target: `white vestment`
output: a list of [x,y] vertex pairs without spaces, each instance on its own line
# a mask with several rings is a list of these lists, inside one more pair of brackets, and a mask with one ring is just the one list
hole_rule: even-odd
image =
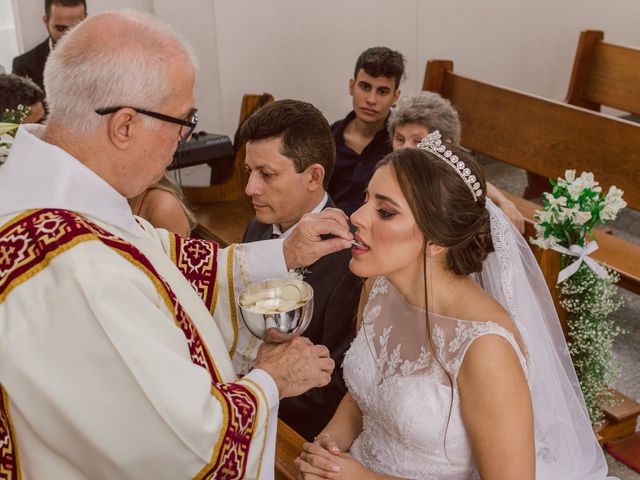
[[[7,162],[0,170],[0,338],[0,382],[20,470],[7,478],[99,479],[273,478],[278,395],[274,380],[263,370],[255,370],[237,380],[230,357],[237,349],[244,330],[233,299],[247,283],[287,274],[281,241],[258,242],[216,252],[211,243],[185,240],[133,217],[127,201],[108,184],[64,150],[40,140],[44,126],[21,126]],[[57,209],[74,213],[123,241],[121,250],[89,235],[76,237],[20,272],[15,265],[29,264],[30,247],[19,227],[8,234],[6,227],[28,217],[32,209]],[[203,303],[197,291],[197,279],[190,283],[182,273],[191,268],[195,274],[203,258],[217,270],[216,281],[207,287],[210,301]],[[40,238],[60,228],[60,215],[50,210],[31,226]],[[214,374],[194,362],[194,356],[211,360]],[[186,333],[178,325],[179,316],[191,329]],[[206,248],[210,255],[197,256]],[[179,265],[173,262],[183,253]],[[145,257],[152,267],[143,266]]]

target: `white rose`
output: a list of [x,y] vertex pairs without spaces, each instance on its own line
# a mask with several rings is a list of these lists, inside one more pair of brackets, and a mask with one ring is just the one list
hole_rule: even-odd
[[557,218],[559,222],[564,222],[566,219],[571,218],[574,210],[569,208],[560,208],[557,215]]
[[531,243],[536,245],[545,250],[551,248],[556,245],[557,245],[558,241],[558,240],[555,236],[551,235],[550,236],[546,238],[540,237],[533,239],[532,237],[531,242]]
[[612,207],[611,205],[605,204],[605,205],[600,214],[600,218],[605,221],[614,220],[615,220],[617,216],[618,210]]
[[568,189],[568,191],[570,195],[573,200],[578,200],[579,197],[582,192],[585,188],[586,186],[584,182],[581,178],[577,178],[573,183],[569,184]]
[[573,215],[573,220],[576,225],[583,225],[587,222],[592,218],[592,216],[591,212],[587,212],[578,210],[574,210]]
[[585,188],[593,189],[594,187],[598,185],[598,182],[595,182],[593,173],[589,172],[584,172],[579,176],[582,181]]
[[567,201],[566,197],[560,196],[562,197],[555,198],[552,194],[548,192],[544,192],[544,195],[546,200],[552,208],[566,207],[566,203]]
[[553,212],[546,210],[539,210],[537,211],[536,212],[536,216],[540,224],[541,223],[545,223],[550,222],[553,218],[554,215]]
[[574,182],[575,178],[576,171],[572,169],[569,169],[565,171],[565,176],[566,182],[570,183]]

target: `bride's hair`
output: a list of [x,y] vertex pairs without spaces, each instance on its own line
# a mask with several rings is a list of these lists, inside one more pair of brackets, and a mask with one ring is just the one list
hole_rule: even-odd
[[[494,249],[490,229],[490,214],[486,208],[485,193],[477,197],[453,167],[444,160],[427,151],[413,148],[403,148],[386,156],[377,164],[376,169],[386,165],[391,167],[407,200],[418,227],[424,236],[425,245],[423,263],[425,318],[427,326],[427,339],[439,363],[453,388],[453,380],[437,351],[430,332],[426,262],[426,246],[428,241],[447,248],[445,261],[448,269],[458,275],[464,276],[481,271],[483,262]],[[459,147],[447,144],[446,148],[460,159],[476,178],[483,192],[486,192],[486,182],[483,170],[475,159]],[[453,391],[452,389],[448,417],[443,440],[443,448],[447,457],[447,436],[453,408]]]
[[[457,275],[468,275],[481,270],[483,262],[489,253],[493,251],[490,228],[490,216],[485,206],[485,193],[476,199],[467,185],[450,164],[427,151],[405,147],[388,155],[378,163],[377,167],[388,165],[392,168],[409,205],[418,226],[427,241],[447,248],[446,259],[446,266]],[[481,191],[486,192],[486,183],[483,170],[475,159],[460,148],[452,145],[446,146],[465,163],[480,184]]]

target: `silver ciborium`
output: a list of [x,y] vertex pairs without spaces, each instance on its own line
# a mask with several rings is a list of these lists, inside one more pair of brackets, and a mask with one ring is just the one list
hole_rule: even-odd
[[281,279],[269,279],[249,285],[238,297],[237,301],[243,321],[252,334],[259,338],[272,343],[286,342],[303,333],[309,325],[313,312],[313,289],[307,282],[293,278],[285,278]]

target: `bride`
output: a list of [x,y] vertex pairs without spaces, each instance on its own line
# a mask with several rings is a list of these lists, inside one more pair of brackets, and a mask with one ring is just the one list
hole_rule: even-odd
[[354,247],[350,268],[356,275],[369,278],[362,299],[367,300],[358,317],[359,332],[344,360],[344,376],[349,390],[329,424],[295,461],[301,478],[370,479],[393,478],[447,480],[479,479],[488,480],[605,480],[607,467],[591,426],[550,295],[529,247],[502,212],[485,196],[486,183],[480,166],[459,148],[441,143],[439,132],[432,133],[415,149],[400,149],[381,161],[369,185],[365,203],[351,218],[361,247]]

